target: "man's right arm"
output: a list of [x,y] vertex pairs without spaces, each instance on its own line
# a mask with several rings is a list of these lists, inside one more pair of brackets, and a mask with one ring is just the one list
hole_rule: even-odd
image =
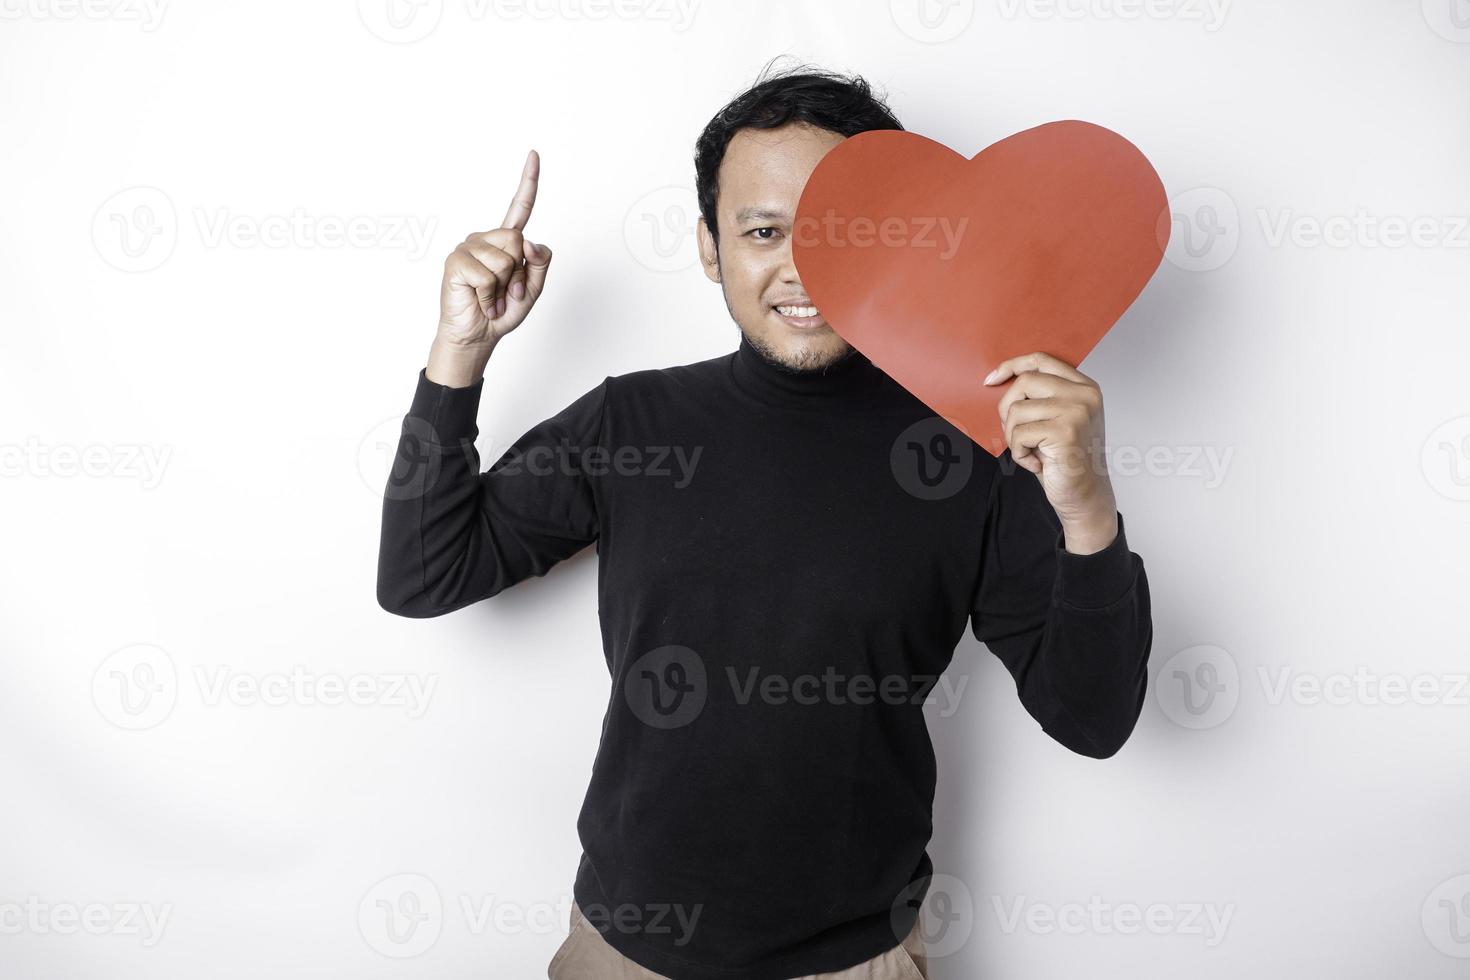
[[441,287],[438,329],[401,433],[385,493],[376,595],[382,608],[403,616],[437,616],[493,594],[530,575],[537,575],[593,540],[598,532],[595,496],[583,468],[559,462],[558,447],[589,446],[600,437],[606,382],[584,395],[564,411],[527,432],[487,473],[479,473],[476,417],[486,365],[497,344],[523,321],[543,291],[552,252],[524,237],[539,185],[539,157],[533,149],[528,155],[519,186],[500,228],[470,235],[447,257]]
[[483,382],[460,388],[433,383],[421,370],[410,410],[404,422],[384,498],[377,578],[377,602],[390,613],[416,618],[436,617],[494,595],[528,577],[540,575],[597,539],[600,523],[595,480],[581,460],[586,450],[600,444],[609,380],[589,390],[556,415],[529,429],[483,474],[475,444],[478,433],[476,418]]

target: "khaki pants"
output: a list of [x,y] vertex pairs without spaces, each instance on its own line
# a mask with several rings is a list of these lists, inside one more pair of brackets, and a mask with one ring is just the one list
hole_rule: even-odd
[[[585,917],[577,905],[572,903],[569,936],[558,949],[550,962],[547,973],[549,980],[669,980],[629,960],[609,945],[598,931]],[[797,980],[928,980],[927,955],[918,921],[901,944],[874,958],[844,970],[805,977]]]

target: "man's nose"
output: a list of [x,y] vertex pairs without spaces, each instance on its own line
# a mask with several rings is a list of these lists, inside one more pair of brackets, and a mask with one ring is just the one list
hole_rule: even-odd
[[782,281],[787,283],[800,284],[800,277],[794,259],[794,252],[789,237],[781,248],[781,267],[780,272]]

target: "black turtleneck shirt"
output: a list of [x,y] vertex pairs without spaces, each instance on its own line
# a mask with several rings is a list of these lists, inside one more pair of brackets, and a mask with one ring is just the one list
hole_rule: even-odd
[[923,711],[967,626],[1007,666],[1025,708],[1052,738],[1078,754],[1106,759],[1128,739],[1142,707],[1151,637],[1149,593],[1142,560],[1127,547],[1121,514],[1114,543],[1090,556],[1066,552],[1060,522],[1032,473],[982,450],[857,352],[823,373],[796,376],[768,363],[743,339],[735,352],[688,365],[609,376],[554,416],[530,429],[482,474],[474,445],[482,382],[458,390],[429,382],[421,371],[384,501],[377,592],[382,608],[410,618],[439,616],[498,593],[595,543],[597,549],[599,618],[612,687],[590,783],[577,824],[583,849],[573,897],[608,942],[632,961],[675,980],[777,980],[844,969],[890,950],[909,931],[929,883],[935,761]]

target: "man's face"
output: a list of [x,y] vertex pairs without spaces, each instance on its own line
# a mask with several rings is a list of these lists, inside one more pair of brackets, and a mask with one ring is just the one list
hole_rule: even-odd
[[731,139],[720,167],[717,215],[720,236],[718,250],[702,216],[697,224],[702,262],[708,278],[721,284],[728,310],[753,348],[770,360],[791,370],[823,369],[851,354],[854,349],[835,333],[818,312],[814,317],[798,315],[812,310],[811,299],[801,283],[794,264],[791,243],[796,206],[807,179],[821,158],[845,137],[802,123],[791,123],[773,130],[741,129]]

